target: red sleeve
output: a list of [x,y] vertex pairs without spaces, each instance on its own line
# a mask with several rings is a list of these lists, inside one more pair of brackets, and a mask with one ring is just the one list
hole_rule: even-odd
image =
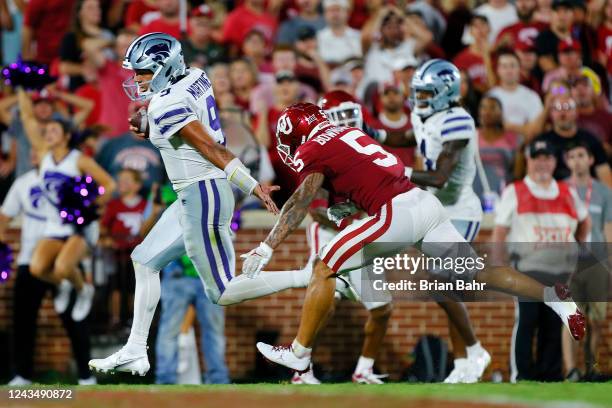
[[116,217],[117,212],[117,208],[115,204],[115,200],[111,200],[108,204],[101,221],[102,226],[106,227],[106,228],[110,229],[111,225]]
[[27,6],[24,18],[24,25],[29,27],[33,27],[37,26],[41,23],[42,15],[42,5],[45,0],[30,0]]
[[305,146],[297,151],[295,156],[296,160],[303,162],[303,166],[299,172],[299,179],[300,185],[306,177],[311,174],[315,173],[319,173],[326,174],[326,169],[325,160],[321,156],[321,152],[317,152],[315,148],[316,144],[310,144]]

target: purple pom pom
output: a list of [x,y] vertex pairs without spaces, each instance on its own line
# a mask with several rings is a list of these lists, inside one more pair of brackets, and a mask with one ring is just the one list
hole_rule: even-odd
[[240,228],[241,224],[241,211],[238,209],[236,209],[233,214],[231,221],[230,227],[233,232],[237,232]]
[[11,248],[7,244],[0,242],[0,283],[7,281],[10,275],[12,269],[13,259],[13,252]]
[[82,228],[98,218],[97,207],[94,200],[103,192],[103,188],[97,186],[97,185],[91,176],[81,177],[79,176],[64,182],[60,187],[58,193],[59,201],[58,208],[60,212],[60,216],[65,223],[72,224]]

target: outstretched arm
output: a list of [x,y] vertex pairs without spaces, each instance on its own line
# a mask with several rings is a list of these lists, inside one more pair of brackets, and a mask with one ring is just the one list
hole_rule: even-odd
[[314,173],[307,176],[285,204],[282,208],[280,216],[272,230],[263,242],[273,249],[277,247],[288,235],[298,227],[308,212],[308,209],[311,203],[316,196],[324,181],[324,176],[320,173]]
[[234,156],[226,147],[216,142],[207,132],[199,121],[191,121],[178,132],[183,139],[197,150],[213,164],[226,172],[229,181],[231,182],[248,195],[253,194],[259,198],[270,212],[277,214],[278,208],[270,196],[270,193],[279,189],[279,186],[263,186],[250,176],[249,172],[239,159]]
[[436,162],[436,169],[429,171],[413,171],[410,180],[414,183],[423,186],[432,186],[438,188],[443,187],[447,181],[452,171],[459,161],[461,152],[468,142],[466,139],[449,141],[443,144],[443,149]]

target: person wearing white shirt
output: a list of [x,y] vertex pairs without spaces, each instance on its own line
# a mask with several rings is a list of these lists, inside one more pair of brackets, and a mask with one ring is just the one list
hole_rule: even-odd
[[474,11],[475,14],[483,15],[487,17],[491,28],[489,36],[489,43],[493,45],[499,33],[505,28],[517,22],[518,21],[518,17],[515,6],[506,0],[489,0],[488,2],[478,7]]
[[340,64],[351,58],[362,56],[361,37],[361,32],[348,26],[349,8],[349,4],[347,0],[323,0],[324,15],[327,26],[323,29],[317,32],[317,41],[319,54],[324,61],[329,64]]

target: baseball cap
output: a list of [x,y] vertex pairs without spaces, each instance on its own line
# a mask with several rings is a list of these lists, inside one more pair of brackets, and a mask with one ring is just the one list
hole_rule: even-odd
[[533,141],[528,145],[528,155],[530,158],[534,158],[539,155],[554,155],[554,150],[548,141],[541,139],[537,139]]
[[552,9],[555,10],[560,7],[573,8],[574,8],[575,4],[576,3],[572,0],[554,0],[552,4]]
[[407,56],[403,56],[398,58],[392,63],[392,67],[394,71],[401,71],[407,68],[417,68],[419,64],[417,60],[414,56],[409,55]]
[[324,9],[332,6],[339,6],[344,8],[348,8],[349,6],[348,0],[323,0],[323,7]]
[[214,14],[213,10],[209,5],[205,4],[202,4],[192,9],[191,13],[191,17],[205,17],[210,19],[214,18]]
[[280,82],[286,80],[293,81],[296,79],[295,75],[292,71],[286,70],[281,70],[283,71],[278,71],[275,75],[276,82]]
[[303,26],[298,29],[297,34],[297,39],[301,41],[311,39],[316,37],[316,31],[313,27],[309,26]]
[[515,44],[515,48],[517,51],[528,52],[535,52],[536,50],[533,40],[529,39],[519,39]]
[[33,92],[31,95],[31,99],[33,103],[36,103],[45,101],[51,103],[53,103],[55,99],[51,93],[48,90],[44,89],[42,90]]
[[574,39],[570,39],[572,40],[565,40],[559,41],[558,48],[558,52],[561,53],[570,52],[572,51],[581,52],[582,48],[580,42]]

